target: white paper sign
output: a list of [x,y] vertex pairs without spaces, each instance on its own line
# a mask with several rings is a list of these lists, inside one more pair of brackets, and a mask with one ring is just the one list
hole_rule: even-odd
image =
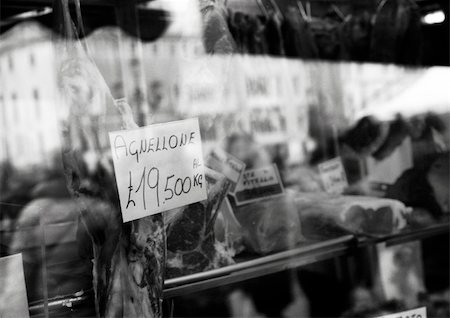
[[284,188],[277,167],[274,165],[257,169],[245,170],[237,185],[234,195],[237,205],[241,205],[260,200],[264,198],[270,197],[282,194],[284,193]]
[[338,157],[322,163],[318,165],[320,175],[325,188],[326,192],[333,193],[342,193],[343,191],[348,185],[346,174],[340,157]]
[[426,307],[422,307],[415,309],[401,312],[393,314],[386,315],[378,317],[376,318],[425,318],[427,317],[426,312]]
[[206,186],[203,163],[202,147],[198,119],[194,118],[185,120],[153,125],[136,129],[119,131],[109,133],[110,142],[123,219],[126,222],[207,199]]
[[25,318],[29,317],[28,304],[22,258],[22,253],[0,258],[0,317],[5,318],[14,318],[21,317]]

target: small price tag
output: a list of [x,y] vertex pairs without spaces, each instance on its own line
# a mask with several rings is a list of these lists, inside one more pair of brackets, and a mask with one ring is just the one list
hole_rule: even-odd
[[0,317],[5,318],[14,318],[19,317],[28,318],[29,314],[27,296],[23,267],[22,254],[16,254],[9,256],[0,258]]
[[342,193],[343,191],[348,185],[346,174],[340,156],[331,160],[322,163],[318,165],[319,172],[324,186],[326,191],[330,193]]
[[201,139],[198,118],[185,120],[153,125],[136,129],[109,133],[110,143],[121,207],[123,222],[127,222],[147,216],[207,199],[206,186],[204,172]]
[[284,193],[284,188],[282,184],[280,175],[276,166],[272,165],[264,168],[245,170],[236,187],[234,195],[238,206],[260,200],[264,198],[276,196]]
[[425,318],[427,317],[426,312],[426,307],[422,307],[415,309],[401,312],[393,314],[386,315],[378,317],[376,318]]
[[230,192],[234,192],[236,186],[241,176],[245,169],[245,163],[224,151],[220,149],[215,149],[211,151],[211,152],[206,161],[207,166],[214,170],[222,173],[232,184]]

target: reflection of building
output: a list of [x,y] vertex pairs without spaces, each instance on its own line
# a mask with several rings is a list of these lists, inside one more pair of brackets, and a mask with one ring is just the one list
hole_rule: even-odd
[[[62,106],[58,97],[55,54],[51,33],[39,25],[30,23],[17,26],[3,36],[0,46],[0,121],[3,127],[0,131],[1,148],[0,153],[0,160],[11,159],[12,164],[19,167],[24,167],[38,164],[49,165],[53,152],[60,150],[59,110]],[[146,107],[138,112],[141,116],[147,116],[156,112],[173,113],[177,103],[176,96],[177,92],[178,66],[176,60],[190,60],[204,53],[200,37],[182,37],[170,36],[164,37],[155,42],[139,44],[130,38],[123,35],[118,38],[115,29],[105,29],[97,31],[87,39],[91,53],[114,98],[127,96],[132,107],[137,106],[134,98],[141,94],[145,99]],[[135,68],[138,72],[142,72],[145,83],[138,92]],[[136,47],[142,47],[142,56],[134,54]],[[121,40],[121,49],[118,48]],[[87,117],[92,115],[87,113]]]
[[56,101],[56,84],[54,68],[53,48],[50,34],[34,24],[26,24],[15,28],[2,37],[0,44],[0,113],[2,125],[0,132],[2,148],[0,154],[0,161],[9,158],[14,166],[23,167],[38,164],[49,165],[52,151],[58,148],[59,142],[59,132],[57,124]]
[[106,29],[97,30],[87,38],[86,42],[92,56],[112,93],[115,98],[121,98],[126,97],[130,105],[135,108],[135,112],[143,116],[167,114],[173,114],[178,102],[179,77],[180,63],[191,63],[204,54],[201,38],[196,36],[164,36],[156,41],[141,43],[117,30],[118,29]]

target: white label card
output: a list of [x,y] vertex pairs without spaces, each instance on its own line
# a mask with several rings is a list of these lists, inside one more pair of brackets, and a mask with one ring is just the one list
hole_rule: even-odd
[[230,191],[233,192],[241,176],[245,169],[245,163],[231,155],[221,149],[213,149],[207,159],[206,163],[208,167],[223,174],[228,180],[232,182],[232,186]]
[[338,157],[322,163],[318,165],[319,172],[326,192],[331,193],[342,193],[343,191],[348,185],[346,174],[340,157]]
[[378,317],[376,318],[425,318],[427,317],[426,312],[426,307],[422,307],[414,309],[393,314],[386,315]]
[[121,207],[123,223],[200,201],[205,200],[207,197],[201,139],[198,118],[153,125],[131,130],[109,132],[110,143]]
[[284,193],[284,188],[277,167],[274,165],[257,169],[245,170],[237,185],[234,195],[237,205],[241,205],[260,200],[264,198],[270,197],[282,194]]
[[27,296],[22,258],[22,254],[17,254],[0,258],[0,317],[5,318],[15,318],[19,317],[28,318],[29,314]]

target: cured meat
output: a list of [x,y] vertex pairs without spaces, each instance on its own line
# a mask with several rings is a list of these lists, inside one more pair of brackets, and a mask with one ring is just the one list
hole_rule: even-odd
[[302,226],[303,234],[310,237],[327,237],[349,233],[360,234],[372,236],[380,236],[394,233],[404,228],[407,224],[410,212],[401,202],[389,199],[383,199],[360,196],[341,196],[322,193],[307,194],[303,193],[296,198],[296,204]]
[[390,63],[417,64],[420,60],[420,50],[422,41],[420,31],[420,15],[418,6],[413,0],[390,0],[381,2],[375,15],[372,30],[370,55],[370,59],[377,62]]
[[386,139],[389,130],[388,125],[382,123],[375,118],[371,116],[367,116],[362,118],[358,121],[356,125],[339,137],[341,142],[347,145],[351,148],[357,153],[361,155],[370,155],[376,151],[382,144]]
[[293,196],[287,193],[286,195],[265,199],[236,208],[236,217],[242,227],[245,245],[249,251],[263,255],[292,248],[302,240],[300,221],[296,209]]
[[448,215],[450,212],[450,206],[449,202],[450,198],[450,191],[449,187],[450,183],[450,177],[449,168],[450,156],[448,152],[447,153],[441,154],[431,165],[429,170],[427,174],[427,180],[431,187],[433,191],[433,195],[440,208],[442,213]]
[[404,119],[398,116],[394,121],[390,123],[388,135],[384,141],[376,151],[372,155],[376,160],[382,160],[390,156],[395,150],[399,146],[400,146],[409,133],[408,125]]
[[167,263],[166,274],[168,278],[200,272],[206,270],[228,265],[234,263],[231,257],[215,238],[214,226],[219,210],[220,206],[228,191],[231,184],[224,176],[210,169],[206,169],[205,175],[208,183],[208,197],[205,201],[194,203],[168,214],[167,221]]
[[430,163],[422,163],[426,167],[421,168],[417,167],[404,171],[394,184],[390,186],[386,194],[386,197],[398,200],[415,209],[413,214],[414,220],[420,223],[428,219],[421,220],[421,215],[428,215],[432,220],[438,220],[444,215],[449,213],[449,155],[448,153],[443,153],[432,159],[429,159]]
[[206,52],[212,54],[232,54],[236,49],[236,44],[235,44],[227,24],[227,13],[225,8],[217,2],[208,0],[201,0],[200,5],[203,22],[203,40]]

